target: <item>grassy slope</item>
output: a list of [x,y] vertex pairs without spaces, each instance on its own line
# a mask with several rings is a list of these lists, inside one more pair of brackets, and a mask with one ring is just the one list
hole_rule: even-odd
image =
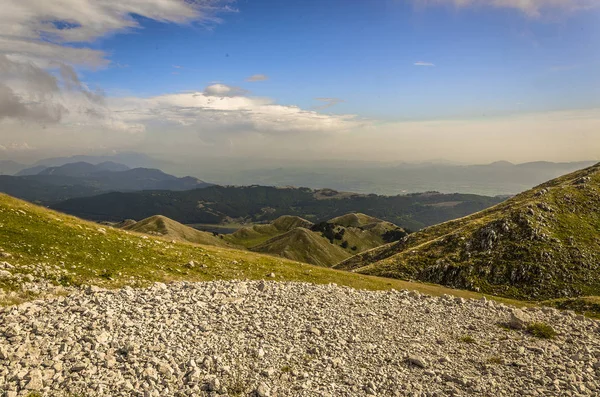
[[329,220],[328,222],[347,227],[359,227],[364,226],[368,224],[381,222],[381,220],[377,218],[364,214],[360,213],[349,213]]
[[287,232],[295,228],[300,227],[309,228],[313,223],[300,217],[284,215],[267,224],[259,224],[242,228],[232,234],[225,236],[226,240],[234,244],[243,246],[247,248],[253,247],[261,244],[272,238]]
[[[143,286],[152,282],[178,280],[199,281],[221,279],[262,279],[273,271],[276,275],[275,280],[288,280],[318,283],[335,283],[363,289],[411,289],[434,295],[451,294],[468,298],[477,298],[483,295],[465,291],[455,290],[434,285],[407,282],[361,275],[328,269],[244,251],[178,242],[172,244],[169,240],[106,227],[52,211],[0,194],[0,250],[12,254],[13,258],[0,258],[11,263],[15,267],[9,271],[14,274],[32,274],[37,279],[48,280],[57,285],[97,285],[110,288],[126,285]],[[1,279],[0,288],[5,294],[0,297],[0,303],[7,304],[33,299],[38,295],[21,290],[22,282]],[[190,269],[183,265],[191,260],[207,266]],[[516,301],[502,300],[508,303],[522,304]]]
[[358,271],[367,274],[408,279],[416,279],[464,288],[472,288],[491,293],[520,298],[555,298],[563,296],[596,295],[600,292],[600,165],[600,164],[550,181],[496,206],[470,216],[427,228],[408,237],[405,241],[390,244],[362,253],[339,264],[335,268]]
[[298,227],[271,239],[266,242],[250,249],[251,251],[273,254],[289,259],[321,266],[329,266],[342,260],[350,256],[345,250],[338,246],[330,243],[327,239],[305,228]]
[[[328,222],[336,224],[335,232],[344,231],[343,239],[335,240],[331,243],[318,232],[308,230],[313,224],[305,219],[294,216],[283,216],[270,223],[243,228],[230,235],[225,236],[225,240],[237,245],[241,245],[254,251],[276,255],[286,258],[320,266],[330,267],[356,253],[385,244],[382,236],[386,231],[396,229],[396,225],[362,214],[349,214],[332,219]],[[342,248],[343,241],[347,242],[346,248]]]
[[211,233],[200,231],[172,220],[163,216],[157,215],[152,217],[142,220],[134,224],[126,226],[122,229],[126,230],[160,236],[180,241],[185,241],[200,244],[210,245],[224,247],[233,245],[216,236]]

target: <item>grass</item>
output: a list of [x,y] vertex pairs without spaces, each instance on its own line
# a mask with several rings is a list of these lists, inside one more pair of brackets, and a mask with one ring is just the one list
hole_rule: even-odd
[[463,335],[465,336],[461,336],[459,339],[460,342],[470,344],[475,344],[476,342],[476,341],[472,336],[468,335]]
[[496,355],[488,358],[487,361],[488,363],[498,365],[504,364],[504,361],[502,357]]
[[586,296],[582,297],[557,299],[541,302],[545,305],[554,307],[563,310],[571,310],[595,319],[600,319],[600,296]]
[[[321,284],[334,283],[359,289],[376,290],[402,289],[413,290],[432,295],[450,295],[477,299],[484,295],[468,291],[447,288],[432,284],[418,283],[383,278],[324,268],[265,255],[233,249],[200,245],[144,235],[103,226],[60,213],[0,194],[0,250],[12,254],[13,258],[0,258],[15,266],[11,273],[31,274],[38,278],[47,280],[56,285],[96,285],[107,288],[116,288],[126,285],[142,287],[154,282],[227,280],[236,279],[265,279],[268,274],[275,273],[275,280],[299,281]],[[9,294],[0,299],[0,304],[12,304],[37,298],[29,292],[22,291],[22,286],[11,280],[1,280],[0,288]],[[191,260],[206,265],[189,269],[184,265]],[[497,299],[507,304],[520,305],[525,303],[513,300]]]
[[528,325],[526,331],[535,337],[543,339],[553,339],[556,337],[557,333],[551,326],[542,322],[536,322]]

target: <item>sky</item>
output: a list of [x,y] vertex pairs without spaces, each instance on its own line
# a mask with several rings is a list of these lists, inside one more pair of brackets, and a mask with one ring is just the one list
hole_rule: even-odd
[[0,21],[0,158],[37,159],[47,156],[135,151],[187,162],[195,158],[301,160],[425,161],[435,159],[477,163],[504,160],[518,162],[539,160],[564,161],[600,159],[600,0],[308,0],[295,2],[272,0],[4,0]]

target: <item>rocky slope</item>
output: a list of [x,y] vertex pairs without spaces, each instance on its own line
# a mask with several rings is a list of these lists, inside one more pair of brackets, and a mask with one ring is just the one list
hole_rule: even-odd
[[[392,396],[547,396],[554,395],[591,396],[600,394],[600,327],[598,322],[553,309],[529,309],[523,312],[492,301],[428,296],[406,291],[370,292],[329,285],[322,286],[300,283],[220,281],[221,282],[157,284],[150,288],[107,291],[90,288],[85,292],[51,300],[37,301],[2,309],[0,317],[0,388],[9,397],[36,392],[48,396]],[[548,324],[559,333],[554,339],[539,339],[522,329],[505,329],[497,324],[509,323],[516,328],[526,327],[533,322]]]
[[413,279],[518,298],[541,299],[600,294],[600,164],[555,179],[516,196],[499,205],[470,216],[427,228],[400,241],[359,254],[337,265],[339,269],[352,270],[367,274],[407,279]]

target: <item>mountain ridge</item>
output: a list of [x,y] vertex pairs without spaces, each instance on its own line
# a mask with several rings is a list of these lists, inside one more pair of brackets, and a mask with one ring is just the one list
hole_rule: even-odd
[[122,164],[111,162],[105,162],[97,164],[78,162],[55,167],[36,167],[20,172],[21,176],[1,176],[3,182],[0,186],[0,191],[16,197],[38,202],[50,204],[68,199],[96,195],[112,191],[131,191],[163,189],[168,190],[186,190],[210,186],[211,184],[192,177],[185,177],[179,178],[157,169],[147,168],[131,168]]
[[599,294],[600,290],[600,214],[600,164],[551,180],[495,206],[471,215],[426,228],[397,242],[366,251],[337,264],[335,268],[376,275],[432,282],[459,288],[477,289],[485,292],[525,299],[545,299]]
[[[182,223],[193,224],[198,223],[215,224],[234,221],[241,223],[257,223],[271,221],[283,215],[292,215],[305,218],[314,223],[327,220],[351,212],[369,212],[369,216],[373,216],[412,230],[469,214],[503,201],[504,198],[461,194],[447,194],[433,193],[390,196],[343,194],[326,188],[328,199],[320,199],[319,194],[320,190],[305,188],[283,188],[264,186],[215,186],[179,192],[167,191],[153,191],[126,193],[108,193],[92,197],[68,200],[52,205],[52,208],[75,215],[94,220],[104,220],[117,222],[127,218],[142,219],[158,213]],[[451,206],[439,205],[452,202]]]

